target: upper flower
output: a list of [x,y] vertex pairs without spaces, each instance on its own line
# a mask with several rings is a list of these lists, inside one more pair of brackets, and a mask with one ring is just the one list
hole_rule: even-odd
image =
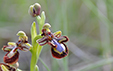
[[59,59],[64,57],[67,56],[68,52],[68,50],[67,46],[63,43],[66,42],[69,40],[67,36],[62,36],[61,37],[62,33],[61,31],[58,31],[54,33],[51,32],[49,28],[51,27],[51,25],[47,23],[43,26],[42,33],[41,35],[44,36],[44,37],[36,41],[42,46],[48,43],[51,47],[52,56],[55,58],[58,58]]
[[41,5],[37,3],[34,4],[30,6],[28,11],[32,17],[35,17],[39,15],[40,13]]

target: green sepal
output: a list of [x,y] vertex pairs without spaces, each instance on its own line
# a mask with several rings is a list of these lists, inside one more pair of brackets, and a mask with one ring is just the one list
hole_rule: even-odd
[[16,43],[14,42],[9,42],[6,44],[16,46]]
[[20,30],[17,34],[17,36],[26,36],[25,32],[21,31]]

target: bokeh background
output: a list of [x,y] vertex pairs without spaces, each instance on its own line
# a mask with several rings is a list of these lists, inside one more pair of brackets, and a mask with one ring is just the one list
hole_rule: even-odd
[[[49,45],[45,45],[41,53],[40,57],[48,67],[51,71],[100,71],[111,71],[113,70],[112,66],[113,58],[112,59],[113,51],[113,29],[112,31],[113,25],[113,0],[0,0],[0,49],[10,41],[14,42],[17,41],[18,37],[17,38],[16,34],[18,31],[23,30],[29,37],[29,43],[31,43],[30,39],[31,35],[30,34],[30,30],[32,22],[36,20],[35,18],[31,17],[28,13],[29,6],[37,2],[41,4],[41,11],[45,11],[46,17],[46,22],[50,23],[52,27],[51,26],[51,30],[54,32],[60,30],[62,31],[63,35],[67,35],[69,37],[69,41],[67,45],[69,49],[69,53],[68,57],[66,57],[68,65],[66,69],[64,63],[63,59],[57,60],[59,59],[54,59],[51,55],[50,51],[50,47]],[[30,52],[26,52],[19,51],[20,53],[19,62],[20,66],[18,67],[24,71],[30,71],[30,60],[31,54]],[[47,71],[43,64],[39,60],[37,64],[39,67],[40,71]],[[6,53],[1,50],[0,51],[0,62],[3,62],[3,57]],[[38,24],[37,26],[37,32],[38,30]]]

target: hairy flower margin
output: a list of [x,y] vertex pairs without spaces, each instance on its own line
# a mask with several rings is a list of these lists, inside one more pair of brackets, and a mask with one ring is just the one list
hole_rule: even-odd
[[[0,63],[0,70],[3,71],[7,71],[4,69],[8,69],[10,71],[9,69],[14,69],[11,71],[15,71],[16,69],[19,65],[18,63],[19,55],[18,49],[22,51],[29,51],[30,47],[32,47],[28,42],[28,38],[24,32],[23,31],[19,31],[17,34],[18,37],[19,35],[19,38],[17,42],[8,42],[8,44],[4,46],[3,46],[2,50],[6,52],[7,52],[5,56],[3,58],[4,63]],[[11,65],[17,65],[15,67],[11,67]]]

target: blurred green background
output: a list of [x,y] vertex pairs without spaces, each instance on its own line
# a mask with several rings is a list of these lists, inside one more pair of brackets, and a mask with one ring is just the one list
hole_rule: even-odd
[[[4,44],[5,45],[10,41],[14,42],[17,41],[18,37],[17,38],[16,34],[18,31],[23,30],[29,37],[29,41],[31,44],[30,39],[30,30],[32,22],[36,20],[35,18],[31,17],[28,13],[29,6],[34,3],[37,2],[41,4],[41,11],[45,11],[46,17],[46,22],[50,23],[52,27],[51,26],[51,30],[54,32],[60,30],[62,31],[63,35],[68,35],[69,39],[69,41],[67,44],[69,49],[68,62],[68,71],[77,71],[81,70],[86,71],[113,71],[112,65],[113,59],[112,57],[113,53],[113,43],[113,30],[112,32],[113,24],[113,0],[0,0],[0,47],[2,48]],[[40,57],[48,67],[51,71],[64,71],[63,65],[63,61],[61,60],[54,59],[51,55],[50,50],[50,46],[46,45],[45,45],[41,53]],[[31,55],[30,52],[25,52],[19,51],[20,53],[19,64],[21,65],[18,67],[24,71],[29,71],[30,67],[30,59]],[[47,71],[45,67],[43,65],[40,61],[36,64],[39,66],[40,71]],[[0,62],[3,62],[3,57],[6,53],[1,50],[0,51]],[[37,26],[37,32],[38,30],[38,24]]]

